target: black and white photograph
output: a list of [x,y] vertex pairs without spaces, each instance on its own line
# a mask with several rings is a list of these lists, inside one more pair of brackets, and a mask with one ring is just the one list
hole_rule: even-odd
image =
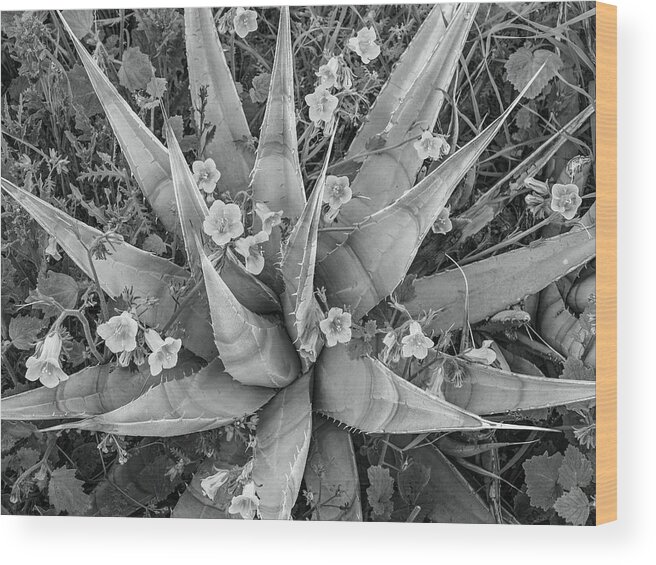
[[598,3],[582,1],[545,2],[119,8],[7,11],[1,13],[2,323],[2,464],[1,505],[2,515],[374,522],[431,523],[592,526],[597,523],[597,275],[596,204],[599,178],[597,120]]

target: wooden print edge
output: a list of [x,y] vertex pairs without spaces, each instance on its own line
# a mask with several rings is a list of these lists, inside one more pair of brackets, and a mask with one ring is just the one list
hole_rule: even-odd
[[600,525],[617,519],[617,302],[617,75],[617,6],[597,2],[596,23],[596,56],[597,69],[596,92],[596,142],[597,262],[596,276],[597,334],[596,362],[597,374],[597,411],[596,524]]

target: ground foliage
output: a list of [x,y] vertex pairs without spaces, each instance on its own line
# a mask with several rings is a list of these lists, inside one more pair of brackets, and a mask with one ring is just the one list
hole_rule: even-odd
[[[448,233],[429,233],[412,265],[412,276],[425,276],[467,260],[539,223],[524,199],[530,191],[515,178],[503,185],[490,212],[473,219],[465,214],[484,193],[594,99],[594,17],[590,17],[591,2],[487,4],[480,8],[466,44],[463,58],[435,131],[445,135],[452,148],[464,145],[507,106],[543,62],[547,71],[533,86],[514,117],[459,186],[449,202],[453,229]],[[2,175],[75,217],[103,231],[119,234],[128,242],[183,265],[183,243],[157,221],[136,184],[84,70],[56,15],[46,12],[2,13]],[[81,431],[39,433],[34,423],[2,422],[2,512],[14,514],[59,514],[168,516],[202,460],[209,455],[230,458],[231,444],[248,441],[248,423],[199,434],[153,441]],[[540,426],[560,429],[564,433],[504,432],[454,434],[459,442],[473,447],[493,441],[522,442],[451,459],[497,517],[503,522],[589,524],[594,522],[594,410],[585,406],[535,411],[530,420]],[[291,13],[300,161],[305,181],[318,177],[328,141],[314,129],[303,97],[314,90],[319,63],[326,54],[343,55],[353,87],[340,93],[339,122],[333,153],[338,162],[397,61],[431,7],[427,5],[381,6],[292,7]],[[154,133],[163,138],[161,101],[189,163],[195,160],[203,132],[195,130],[185,56],[183,11],[150,9],[83,11],[68,20],[76,35],[88,46],[98,50],[106,73]],[[24,381],[25,363],[61,308],[78,310],[94,330],[102,308],[91,282],[18,205],[4,196],[2,206],[2,395],[16,394],[36,385]],[[430,466],[388,446],[389,438],[354,436],[366,519],[428,519],[412,510],[430,490]],[[246,114],[255,145],[263,118],[275,46],[278,15],[275,9],[258,9],[258,29],[244,38],[234,33],[230,9],[218,8],[214,17]],[[475,338],[494,338],[509,358],[522,359],[520,372],[589,380],[595,372],[575,358],[566,359],[539,341],[525,340],[527,323],[485,321],[474,327]],[[594,156],[592,127],[581,127],[534,176],[555,183],[575,155]],[[63,369],[69,374],[95,362],[82,321],[71,316],[64,322]],[[381,55],[366,65],[345,45],[364,26],[373,26],[380,40]],[[354,330],[349,349],[354,357],[379,351],[382,332],[372,320]],[[594,175],[589,171],[580,185],[584,212],[593,201]],[[311,515],[313,494],[306,490],[293,513],[298,519]],[[437,345],[448,352],[461,340],[459,331]],[[396,294],[401,303],[413,292],[410,276]],[[428,161],[419,176],[427,174],[435,164]],[[539,235],[531,232],[520,243],[528,243]],[[560,228],[552,223],[544,228],[556,234]],[[582,319],[594,321],[593,308]],[[526,414],[518,414],[517,422],[526,422]]]

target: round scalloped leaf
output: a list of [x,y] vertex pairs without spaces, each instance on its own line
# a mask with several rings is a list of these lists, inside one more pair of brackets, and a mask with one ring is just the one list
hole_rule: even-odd
[[147,86],[154,74],[154,69],[147,54],[142,53],[139,47],[131,47],[126,49],[123,55],[121,67],[118,72],[118,76],[120,84],[132,91],[143,89]]
[[579,487],[574,488],[560,497],[554,504],[554,508],[558,514],[570,524],[581,526],[585,525],[590,513],[590,505],[586,495]]
[[535,456],[523,463],[527,488],[527,492],[532,506],[541,508],[547,510],[551,508],[561,492],[562,492],[557,483],[559,470],[563,460],[563,455],[559,453],[549,456],[546,451],[541,455]]
[[516,90],[521,91],[529,82],[544,64],[544,68],[525,94],[527,98],[532,99],[539,95],[547,85],[557,74],[562,65],[562,62],[558,55],[550,51],[543,49],[538,49],[532,52],[524,46],[513,53],[508,59],[505,65],[508,80],[512,83]]
[[566,448],[564,460],[559,470],[558,478],[558,482],[564,489],[568,490],[577,487],[583,488],[589,485],[593,477],[592,465],[589,459],[578,449],[571,444]]

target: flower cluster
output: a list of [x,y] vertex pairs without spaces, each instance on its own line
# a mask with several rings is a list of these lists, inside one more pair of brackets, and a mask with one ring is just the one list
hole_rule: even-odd
[[332,95],[326,87],[322,86],[317,86],[314,92],[305,96],[305,100],[309,107],[309,115],[311,120],[317,125],[324,123],[327,125],[332,122],[333,116],[338,104],[338,100],[336,96]]
[[579,195],[579,187],[575,184],[554,184],[551,192],[552,196],[550,206],[553,211],[559,213],[567,220],[571,220],[576,216],[578,209],[582,203],[582,199]]
[[351,324],[351,314],[342,310],[341,308],[334,307],[329,310],[327,317],[319,323],[319,327],[326,337],[326,343],[327,347],[332,347],[340,343],[348,343],[351,339],[352,335]]
[[[139,331],[139,324],[130,312],[125,311],[120,314],[112,317],[106,322],[97,326],[97,334],[104,340],[106,345],[111,352],[119,355],[119,364],[126,366],[132,357],[138,365],[145,363],[143,349],[139,348],[140,355],[131,355],[137,351],[137,335]],[[148,358],[149,367],[152,375],[159,375],[163,369],[170,369],[176,366],[178,359],[178,354],[181,348],[181,340],[170,337],[163,339],[155,330],[145,329],[143,337],[151,352]]]
[[258,26],[257,19],[257,13],[253,10],[247,10],[242,7],[238,7],[235,11],[233,22],[235,31],[239,37],[244,38],[250,33],[256,31]]
[[425,336],[419,323],[414,321],[409,324],[409,334],[402,338],[402,356],[406,358],[414,357],[420,360],[426,358],[429,349],[433,347],[433,342],[429,337]]
[[450,146],[443,135],[434,135],[429,131],[424,131],[420,139],[417,140],[413,145],[421,159],[429,159],[438,160],[444,155],[448,154],[450,150]]
[[524,186],[533,191],[525,197],[525,201],[529,210],[537,219],[544,218],[550,210],[561,214],[567,220],[571,220],[575,217],[582,202],[582,199],[579,194],[579,187],[575,184],[563,184],[555,183],[550,191],[548,183],[546,183],[530,177],[524,180]]
[[326,178],[323,196],[323,202],[329,204],[329,210],[325,217],[326,222],[332,222],[342,206],[350,201],[352,197],[352,190],[350,186],[349,178],[345,176],[339,177],[329,174]]
[[216,244],[220,246],[224,246],[232,240],[241,236],[245,230],[242,221],[242,214],[241,210],[236,204],[232,203],[227,204],[220,200],[216,200],[209,209],[209,214],[203,223],[203,230],[205,234],[209,235]]
[[372,60],[378,57],[381,51],[379,45],[375,43],[376,37],[376,33],[373,27],[367,27],[360,30],[355,37],[349,39],[348,44],[349,48],[356,52],[360,57],[363,63],[367,64]]
[[279,226],[282,222],[282,211],[271,211],[269,207],[265,204],[257,201],[254,205],[254,209],[262,224],[262,231],[270,235],[272,232],[274,227]]
[[320,66],[318,72],[315,73],[320,81],[319,86],[328,89],[333,88],[337,90],[343,89],[347,91],[351,89],[352,85],[352,74],[342,55],[331,57],[328,62]]
[[265,264],[265,260],[262,254],[261,248],[261,244],[269,240],[269,235],[266,231],[262,231],[254,235],[245,237],[240,239],[235,242],[235,251],[244,257],[246,269],[253,274],[257,275],[261,273]]
[[[383,339],[384,348],[381,352],[380,357],[384,364],[398,363],[401,358],[413,358],[421,360],[425,359],[428,355],[428,351],[434,347],[433,340],[425,335],[422,329],[422,325],[417,320],[409,320],[396,329],[389,330]],[[406,332],[409,332],[400,339],[398,338]],[[425,319],[424,323],[430,320]]]
[[47,336],[35,354],[27,359],[26,363],[27,371],[25,376],[28,381],[35,381],[39,380],[43,385],[49,388],[55,388],[59,383],[69,379],[68,375],[62,370],[59,359],[61,353],[62,343],[61,335],[55,331]]
[[201,190],[208,194],[213,193],[222,174],[217,169],[216,165],[213,159],[209,158],[204,161],[195,161],[192,166],[193,176],[194,179]]
[[431,228],[434,234],[445,234],[449,233],[452,229],[452,222],[450,218],[450,211],[449,207],[444,207],[439,213],[436,219]]
[[144,332],[144,338],[152,352],[148,358],[150,369],[152,375],[157,375],[161,373],[163,369],[171,369],[177,364],[178,354],[181,348],[181,340],[167,337],[164,340],[155,330],[149,329]]
[[258,511],[260,503],[255,491],[255,484],[252,480],[244,485],[241,495],[234,496],[227,511],[231,514],[239,514],[244,519],[250,520],[254,519]]

